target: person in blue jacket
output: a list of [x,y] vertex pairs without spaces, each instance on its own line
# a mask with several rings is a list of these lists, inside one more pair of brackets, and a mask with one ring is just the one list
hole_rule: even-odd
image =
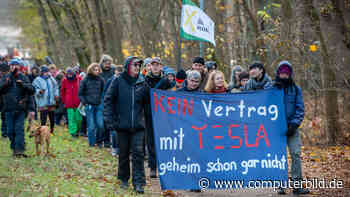
[[[304,118],[304,102],[302,92],[300,87],[296,85],[293,79],[293,70],[291,64],[287,61],[282,61],[279,65],[276,72],[276,77],[273,86],[284,90],[285,95],[284,98],[285,109],[288,128],[287,133],[286,131],[288,149],[291,156],[292,163],[291,166],[291,173],[293,181],[302,181],[302,175],[301,156],[300,158],[301,150],[301,143],[299,131],[298,127],[299,128]],[[309,190],[305,188],[294,188],[293,191],[294,194],[308,194]],[[286,194],[285,189],[281,188],[280,187],[279,194]]]

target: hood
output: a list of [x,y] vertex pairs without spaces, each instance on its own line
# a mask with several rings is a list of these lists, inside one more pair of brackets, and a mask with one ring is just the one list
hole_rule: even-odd
[[135,81],[135,79],[131,79],[130,75],[128,74],[129,68],[129,67],[135,58],[136,59],[142,62],[141,63],[141,64],[144,62],[135,56],[130,56],[125,60],[124,65],[124,73],[123,71],[122,76],[124,76],[128,81],[133,83],[135,82],[139,82],[140,79],[141,81],[140,76],[140,72],[138,77]]
[[288,61],[284,60],[285,61],[281,61],[276,69],[275,73],[277,78],[277,75],[278,77],[277,72],[282,65],[287,65],[291,70],[291,77],[289,78],[293,79],[294,72],[293,71],[292,65]]

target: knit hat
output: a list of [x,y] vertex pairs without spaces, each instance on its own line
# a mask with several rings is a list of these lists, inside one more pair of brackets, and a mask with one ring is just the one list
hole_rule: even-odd
[[73,68],[71,67],[67,67],[66,69],[66,73],[69,74],[73,74],[74,72]]
[[186,72],[185,71],[181,69],[182,70],[180,70],[176,73],[175,80],[180,83],[182,83],[186,78]]
[[0,65],[0,71],[3,72],[8,72],[10,69],[9,64],[8,66],[7,62],[2,62]]
[[47,66],[46,65],[42,65],[44,66],[41,66],[41,73],[45,73],[49,72],[49,70]]
[[204,59],[201,57],[195,57],[193,60],[193,64],[196,63],[198,63],[204,65],[205,63]]
[[20,61],[17,59],[11,59],[9,63],[9,65],[20,65]]
[[292,71],[289,65],[285,64],[284,64],[280,66],[277,72],[278,75],[282,73],[286,74],[290,76],[292,72]]

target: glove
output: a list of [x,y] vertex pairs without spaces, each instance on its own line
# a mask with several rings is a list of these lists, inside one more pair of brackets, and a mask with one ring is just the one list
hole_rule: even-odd
[[289,137],[294,135],[296,132],[299,126],[295,124],[291,123],[293,124],[289,124],[287,132],[286,136],[287,135]]

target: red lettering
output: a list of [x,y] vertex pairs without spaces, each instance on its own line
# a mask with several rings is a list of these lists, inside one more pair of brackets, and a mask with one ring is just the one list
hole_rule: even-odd
[[250,144],[248,143],[247,130],[247,125],[244,125],[244,129],[245,139],[245,143],[247,147],[257,147],[257,144]]
[[224,146],[215,146],[215,149],[224,149]]
[[165,111],[162,105],[162,101],[164,98],[164,96],[161,96],[161,97],[158,101],[157,96],[157,95],[154,91],[154,98],[155,112],[157,112],[157,106],[159,105],[162,111],[162,112],[166,112]]
[[184,99],[183,104],[183,115],[187,114],[186,113],[186,109],[187,107],[188,115],[192,115],[193,109],[193,101],[191,98],[190,103],[190,108],[187,100],[188,99]]
[[221,128],[223,126],[221,125],[216,125],[212,126],[212,128]]
[[208,125],[206,123],[204,126],[200,127],[192,126],[193,129],[199,131],[200,131],[199,134],[200,148],[201,150],[203,148],[202,133],[201,131],[205,129],[205,127],[206,129]]
[[212,138],[217,139],[223,139],[224,136],[215,136]]
[[[266,143],[267,147],[270,147],[269,139],[268,139],[266,131],[263,125],[261,124],[257,133],[256,144],[257,147],[259,144],[259,140],[263,138],[264,138],[264,139]],[[262,131],[264,135],[262,137],[260,134],[261,130]]]
[[168,113],[171,114],[176,114],[176,111],[172,110],[171,107],[172,106],[174,105],[172,103],[171,105],[171,100],[175,100],[177,98],[173,97],[168,97],[167,101],[168,99]]
[[242,144],[242,138],[238,136],[232,136],[231,134],[231,130],[232,128],[236,128],[240,126],[238,125],[231,125],[230,124],[229,129],[228,133],[229,131],[228,135],[233,139],[239,139],[240,143],[240,145],[238,146],[231,146],[232,149],[237,148],[241,148]]

